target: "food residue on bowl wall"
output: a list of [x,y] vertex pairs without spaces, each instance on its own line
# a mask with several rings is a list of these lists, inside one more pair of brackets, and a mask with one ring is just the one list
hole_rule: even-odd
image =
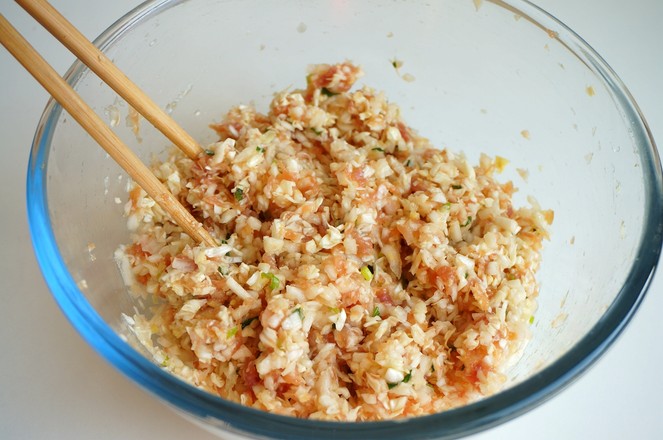
[[132,132],[139,143],[142,142],[142,138],[140,134],[140,125],[141,115],[131,106],[129,106],[128,113],[125,120],[125,123],[127,127],[131,128]]
[[188,84],[186,88],[176,96],[173,100],[166,104],[165,109],[166,113],[170,115],[176,109],[179,102],[189,94],[193,88],[193,84]]
[[117,127],[121,120],[121,116],[119,108],[120,102],[118,98],[116,97],[114,102],[104,108],[104,112],[108,119],[110,127]]
[[87,248],[90,260],[92,262],[96,260],[96,256],[94,255],[94,251],[96,247],[96,244],[93,242],[89,242],[87,246]]
[[551,323],[551,327],[554,328],[558,328],[563,325],[566,321],[568,317],[568,313],[564,312],[560,312],[553,320]]
[[399,77],[405,81],[408,82],[413,82],[417,79],[412,74],[408,73],[401,74],[400,70],[404,63],[402,60],[394,59],[392,61],[391,59],[391,64]]

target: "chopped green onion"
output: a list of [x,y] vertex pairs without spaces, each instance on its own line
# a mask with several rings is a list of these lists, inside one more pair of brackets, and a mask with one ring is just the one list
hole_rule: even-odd
[[462,187],[462,185],[454,184],[453,184],[450,186],[454,189],[461,189]]
[[319,136],[323,134],[323,130],[318,129],[313,127],[311,127],[311,129],[315,134]]
[[412,376],[412,372],[410,369],[410,372],[404,376],[403,383],[408,383],[410,380]]
[[168,366],[169,359],[170,358],[166,355],[164,359],[163,360],[160,365],[163,367],[164,367]]
[[204,152],[206,155],[211,156],[215,155],[215,151],[210,149],[205,149]]
[[398,385],[400,383],[387,383],[389,389],[392,389]]
[[408,159],[405,164],[406,167],[410,167],[411,165],[411,161],[412,160]]
[[239,330],[237,326],[235,326],[227,331],[227,338],[229,339],[235,336],[238,331]]
[[529,323],[532,324],[534,323],[534,316],[532,315],[529,320]]
[[321,93],[326,96],[333,96],[339,94],[334,92],[333,92],[326,88],[326,87],[322,87],[324,88],[321,88]]
[[466,222],[460,226],[464,227],[467,226],[471,223],[472,219],[472,217],[470,216],[468,216]]
[[217,271],[223,276],[229,275],[228,274],[228,269],[224,267],[220,266],[218,266]]
[[371,281],[373,277],[373,274],[369,266],[362,266],[362,269],[361,267],[360,272],[363,277],[366,281]]
[[265,152],[265,148],[260,146],[257,146],[256,149],[256,151],[261,152],[259,153],[264,153]]
[[244,195],[243,193],[243,189],[239,187],[237,188],[236,188],[234,192],[234,196],[237,201],[241,201],[242,200]]
[[304,320],[304,312],[302,308],[301,307],[297,307],[292,313],[298,313],[299,316],[302,321]]
[[380,311],[378,306],[375,306],[372,312],[371,316],[374,317],[381,316]]
[[340,308],[333,307],[331,308],[330,309],[330,310],[333,314],[337,314],[341,312]]
[[465,272],[464,277],[466,280],[468,278],[469,274],[468,272]]
[[451,207],[451,203],[449,202],[445,203],[441,206],[445,209],[450,209]]
[[227,244],[227,240],[223,239],[221,241],[222,244]]
[[384,149],[379,147],[372,148],[373,151],[378,151],[384,153],[385,151]]
[[274,290],[278,288],[280,283],[279,278],[275,275],[271,273],[263,273],[265,272],[261,273],[261,277],[269,279],[269,286],[271,290]]
[[257,315],[256,317],[251,317],[244,320],[241,324],[241,328],[243,329],[251,325],[251,324],[254,320],[258,319]]

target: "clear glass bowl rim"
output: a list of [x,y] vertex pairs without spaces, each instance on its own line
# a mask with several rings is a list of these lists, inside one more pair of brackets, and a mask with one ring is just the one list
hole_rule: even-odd
[[[30,155],[26,185],[28,218],[34,250],[43,275],[59,307],[83,338],[105,359],[140,386],[201,421],[231,431],[249,433],[254,436],[299,439],[328,439],[341,437],[345,439],[389,438],[455,438],[481,431],[509,420],[543,403],[576,379],[603,354],[625,327],[639,306],[651,281],[660,256],[663,239],[663,179],[660,160],[650,130],[631,94],[607,63],[580,37],[553,16],[525,0],[488,0],[521,15],[542,28],[563,30],[559,37],[573,53],[607,83],[632,126],[640,155],[646,193],[644,225],[637,252],[638,256],[614,302],[587,335],[563,356],[547,367],[513,387],[475,403],[437,414],[403,420],[353,423],[329,422],[298,419],[263,412],[221,399],[191,386],[162,370],[129,346],[108,326],[81,293],[59,253],[50,221],[46,187],[46,177],[51,139],[62,108],[52,100],[48,102],[37,128]],[[99,48],[107,48],[120,36],[137,24],[184,0],[150,0],[135,8],[103,32],[94,42]],[[77,60],[64,76],[70,84],[75,84],[86,68]]]

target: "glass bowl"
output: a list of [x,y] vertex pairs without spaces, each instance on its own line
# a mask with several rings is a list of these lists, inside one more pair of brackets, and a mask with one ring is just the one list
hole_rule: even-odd
[[[126,15],[99,37],[95,43],[202,144],[216,140],[209,126],[235,104],[252,103],[264,111],[274,92],[289,86],[303,87],[307,65],[353,60],[367,73],[362,82],[384,91],[392,102],[400,104],[405,120],[437,146],[465,152],[472,163],[484,152],[511,160],[501,179],[512,179],[519,190],[515,201],[522,205],[528,195],[534,195],[542,206],[556,211],[551,240],[546,243],[539,277],[541,288],[532,339],[519,362],[509,372],[505,390],[477,402],[439,414],[396,421],[341,423],[296,419],[253,410],[207,394],[168,374],[132,344],[131,335],[121,317],[143,307],[128,295],[112,254],[119,244],[129,241],[123,209],[127,176],[58,105],[49,102],[38,127],[31,154],[27,186],[29,220],[35,251],[46,281],[65,315],[88,343],[125,375],[190,419],[225,437],[294,438],[453,438],[486,429],[521,414],[554,395],[585,371],[606,349],[626,325],[642,300],[660,255],[663,224],[663,187],[659,159],[647,126],[629,92],[605,62],[583,40],[558,21],[527,1],[333,1],[321,2],[237,0],[149,1]],[[169,142],[143,121],[137,135],[127,122],[128,106],[78,62],[65,75],[85,100],[114,127],[119,136],[146,162],[166,149]]]

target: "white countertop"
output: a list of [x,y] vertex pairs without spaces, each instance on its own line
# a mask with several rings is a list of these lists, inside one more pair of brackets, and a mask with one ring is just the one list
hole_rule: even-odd
[[[17,439],[213,439],[211,435],[181,418],[140,389],[105,362],[81,339],[59,310],[42,279],[33,254],[27,225],[24,188],[29,151],[35,128],[48,96],[4,49],[0,49],[0,131],[3,157],[0,161],[0,199],[3,207],[1,235],[0,266],[3,299],[0,314],[0,438]],[[516,419],[471,438],[475,440],[492,439],[663,439],[663,348],[663,327],[659,313],[663,308],[663,271],[659,270],[642,305],[630,325],[604,357],[575,383],[543,405]],[[603,56],[629,88],[645,115],[655,138],[663,146],[663,37],[660,30],[663,20],[663,2],[659,0],[534,0],[537,4],[570,26]],[[89,37],[94,38],[109,25],[140,2],[136,0],[93,1],[73,0],[52,0],[53,4]],[[13,2],[2,2],[0,10],[62,74],[74,58]]]

